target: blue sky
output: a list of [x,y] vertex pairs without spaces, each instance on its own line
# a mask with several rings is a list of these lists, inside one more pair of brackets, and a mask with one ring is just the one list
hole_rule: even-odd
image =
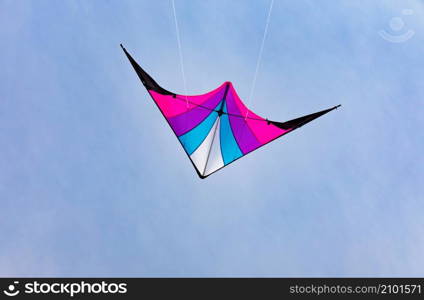
[[[339,104],[343,107],[327,115],[240,160],[205,180],[199,180],[182,149],[139,81],[119,47],[121,41],[145,69],[166,89],[184,93],[170,1],[23,1],[0,0],[0,39],[2,43],[0,78],[0,276],[423,276],[424,262],[423,133],[424,63],[422,57],[424,46],[424,1],[275,1],[255,92],[249,107],[262,116],[283,121]],[[189,94],[199,94],[213,89],[226,80],[232,81],[242,98],[247,99],[249,93],[266,18],[269,1],[176,1]],[[416,35],[402,43],[393,43],[379,36],[380,29],[398,37],[413,29]],[[397,31],[389,26],[395,16],[404,20],[404,27]],[[413,14],[404,14],[404,9],[411,9]]]

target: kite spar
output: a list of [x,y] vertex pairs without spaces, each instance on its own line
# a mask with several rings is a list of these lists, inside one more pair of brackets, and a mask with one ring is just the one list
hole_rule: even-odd
[[251,152],[290,132],[339,107],[340,105],[285,122],[277,122],[260,117],[246,107],[237,94],[231,82],[226,82],[216,89],[205,94],[196,96],[180,95],[166,90],[157,84],[153,78],[144,71],[121,44],[122,48],[138,76],[180,142],[200,178],[205,178]]

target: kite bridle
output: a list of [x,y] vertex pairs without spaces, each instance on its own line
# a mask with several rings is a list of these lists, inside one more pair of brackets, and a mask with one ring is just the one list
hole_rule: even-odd
[[[258,74],[261,62],[266,38],[269,26],[272,11],[274,3],[274,0],[271,0],[269,8],[265,27],[259,52],[256,64],[256,66],[252,82],[250,91],[249,96],[246,102],[247,107],[251,103],[255,88]],[[186,78],[184,68],[183,56],[182,51],[180,35],[179,29],[174,0],[171,0],[174,19],[175,28],[176,32],[177,42],[179,53],[180,65],[183,81],[185,92],[186,107],[189,108],[189,102],[187,96],[188,95],[187,91]],[[244,117],[246,120],[248,117],[249,111],[247,111]]]

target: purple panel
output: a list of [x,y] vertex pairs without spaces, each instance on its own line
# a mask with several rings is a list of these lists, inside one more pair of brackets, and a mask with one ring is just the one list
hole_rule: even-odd
[[[261,143],[259,142],[251,131],[248,125],[243,117],[237,117],[229,115],[229,118],[233,133],[241,151],[245,154],[261,146]],[[232,88],[227,95],[226,100],[227,109],[229,114],[232,114],[242,116],[241,112],[239,111],[235,102]]]
[[169,118],[168,120],[171,126],[174,130],[177,136],[181,136],[192,129],[204,120],[211,112],[210,108],[215,109],[216,107],[222,99],[224,94],[225,89],[223,87],[219,92],[214,95],[209,99],[202,104],[203,107],[198,106],[185,113]]

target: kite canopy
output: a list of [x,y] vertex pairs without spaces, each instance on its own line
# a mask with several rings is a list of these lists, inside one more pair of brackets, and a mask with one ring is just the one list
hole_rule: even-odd
[[122,45],[121,46],[143,84],[176,135],[196,170],[200,178],[205,178],[215,172],[247,154],[319,117],[340,106],[341,105],[285,122],[277,122],[262,118],[247,108],[237,94],[231,82],[226,82],[216,89],[203,95],[191,96],[180,95],[167,91],[157,84],[135,61]]

